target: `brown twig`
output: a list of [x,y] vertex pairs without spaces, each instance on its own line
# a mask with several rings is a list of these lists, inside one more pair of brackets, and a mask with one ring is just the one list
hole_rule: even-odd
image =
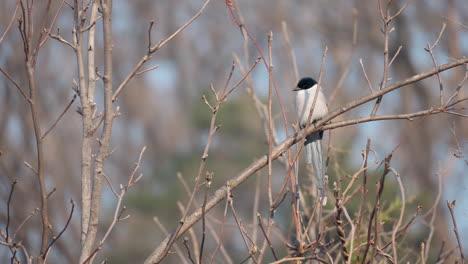
[[277,258],[275,251],[271,242],[263,226],[261,216],[260,214],[257,214],[258,220],[259,225],[267,243],[272,253],[275,260],[278,260],[278,256]]
[[396,230],[398,234],[396,235],[395,239],[393,239],[386,244],[386,245],[381,248],[381,250],[385,250],[388,246],[392,245],[396,240],[406,233],[406,232],[416,218],[420,213],[422,209],[422,206],[419,205],[416,210],[416,211],[412,217],[404,227],[399,230]]
[[20,92],[25,99],[29,102],[32,100],[26,95],[26,94],[16,81],[6,72],[0,67],[0,72],[1,72],[6,76],[8,80],[10,80]]
[[210,189],[212,181],[213,173],[206,172],[205,183],[205,189],[203,203],[201,209],[202,207],[202,237],[200,245],[199,262],[197,263],[203,263],[202,258],[203,260],[203,253],[205,241],[206,233],[206,214],[205,209],[206,211],[206,205],[208,194],[208,190]]
[[[227,201],[226,202],[224,210],[223,217],[221,225],[221,229],[218,240],[217,245],[211,257],[211,261],[210,262],[211,264],[214,263],[214,259],[216,255],[220,248],[222,249],[222,239],[224,232],[225,225],[227,216],[227,212],[228,206],[230,202],[229,200],[231,198],[229,198],[225,200]],[[230,192],[228,187],[228,197],[230,197]],[[228,262],[231,263],[232,263],[232,261]]]
[[[252,240],[245,231],[239,218],[238,217],[233,205],[233,201],[232,197],[231,197],[229,205],[237,226],[240,232],[240,233],[250,257],[256,264],[258,264],[258,261],[256,260],[254,255],[258,252],[258,248]],[[250,247],[247,241],[248,238],[251,244],[254,244]]]
[[[203,5],[195,15],[182,26],[171,35],[165,39],[160,41],[155,45],[151,47],[151,39],[149,39],[149,43],[147,52],[137,64],[134,68],[125,78],[119,85],[113,94],[112,98],[112,102],[114,102],[122,91],[133,77],[137,74],[142,66],[150,59],[152,54],[167,44],[167,43],[178,35],[186,28],[196,20],[203,12],[211,0],[206,0]],[[151,31],[153,23],[150,23],[149,32],[149,38],[151,35]]]
[[40,211],[39,208],[35,208],[18,226],[15,231],[11,239],[13,241],[14,241],[16,237],[19,233],[19,232],[26,223],[39,211]]
[[68,110],[77,98],[77,94],[74,94],[71,100],[60,115],[59,116],[50,128],[46,131],[42,137],[43,140],[53,128],[57,125],[60,120]]
[[16,14],[20,5],[19,1],[18,0],[15,9],[8,25],[0,38],[0,44],[2,43],[5,37],[10,30],[15,20]]
[[[153,217],[153,220],[165,236],[168,236],[169,234],[167,230],[161,222],[158,217]],[[178,245],[174,245],[175,250],[177,253],[180,259],[184,264],[188,264],[188,262],[184,255],[183,254],[182,250],[180,249]],[[187,237],[184,237],[184,241],[185,243],[185,238]]]
[[9,239],[9,233],[10,217],[10,208],[13,195],[15,187],[18,182],[18,180],[16,179],[12,182],[11,186],[10,191],[8,198],[7,205],[7,220],[5,229],[6,233],[5,241],[8,243],[10,242]]
[[428,237],[425,244],[426,244],[426,248],[425,257],[428,257],[429,251],[431,247],[432,238],[435,230],[435,223],[434,225],[437,215],[437,211],[442,194],[442,170],[435,174],[437,174],[438,182],[438,193],[434,202],[432,206],[426,213],[423,217],[423,218],[427,216],[432,212],[432,215],[429,224],[429,229],[430,229]]
[[126,207],[125,206],[121,209],[121,205],[125,196],[130,188],[135,184],[141,179],[142,175],[136,178],[135,177],[135,172],[139,169],[142,159],[144,153],[146,149],[145,145],[140,152],[138,160],[135,164],[134,168],[129,177],[125,186],[121,185],[116,206],[114,212],[114,216],[112,221],[103,237],[95,248],[90,254],[84,261],[79,263],[85,264],[93,260],[97,253],[102,247],[117,223],[131,217],[128,215],[124,217],[121,217]]
[[191,252],[187,244],[188,240],[189,241],[188,237],[184,237],[183,242],[184,247],[186,248],[188,257],[192,264],[196,264],[195,263],[191,255]]
[[[391,22],[392,18],[390,18],[390,11],[389,7],[392,0],[388,0],[388,5],[386,11],[386,15],[384,18],[382,14],[383,14],[382,8],[380,5],[380,11],[384,21],[383,22],[384,30],[383,28],[384,38],[384,48],[383,55],[384,53],[383,68],[383,73],[382,80],[380,86],[380,90],[384,89],[386,87],[388,78],[389,66],[389,38],[391,30],[389,26],[390,22]],[[379,96],[377,99],[375,104],[372,110],[371,115],[372,116],[376,115],[378,109],[381,103],[383,96]],[[380,4],[380,0],[379,0],[379,4]]]
[[393,230],[392,235],[392,241],[393,259],[397,264],[398,262],[397,251],[396,234],[402,223],[405,211],[406,202],[406,198],[405,191],[400,175],[395,169],[391,168],[390,167],[390,171],[393,172],[393,173],[397,180],[400,190],[401,198],[401,202],[400,215],[398,220]]
[[447,199],[447,206],[449,209],[452,220],[454,226],[453,230],[457,240],[458,246],[459,251],[462,263],[464,263],[465,258],[464,256],[463,249],[464,249],[461,242],[460,237],[457,226],[456,220],[454,214],[454,209],[456,201],[457,200],[455,200],[450,203]]
[[75,206],[75,202],[72,200],[70,200],[70,202],[72,206],[69,216],[65,225],[63,228],[56,237],[54,237],[52,241],[50,243],[45,252],[44,258],[46,261],[48,254],[49,254],[52,247],[60,238],[64,232],[65,232],[69,225],[71,221],[73,214]]
[[273,264],[278,264],[287,262],[294,263],[292,262],[301,263],[300,261],[307,260],[315,260],[321,263],[328,263],[328,262],[324,260],[317,257],[287,257],[282,259],[281,259],[277,261],[270,263]]
[[[361,192],[361,198],[359,208],[359,212],[357,221],[356,234],[357,243],[359,246],[360,238],[361,223],[364,213],[364,205],[367,200],[367,171],[366,169],[363,173],[363,177],[362,184],[360,188]],[[370,150],[371,140],[369,137],[367,140],[366,148],[364,154],[365,159],[364,164],[365,167],[367,167],[368,157]],[[357,250],[356,257],[356,261],[359,262],[360,256],[360,248],[358,245]]]
[[[382,195],[384,187],[385,179],[386,175],[390,172],[390,161],[392,157],[392,153],[391,153],[385,158],[384,165],[384,170],[380,179],[377,185],[378,189],[378,191],[375,199],[374,206],[369,218],[369,221],[367,233],[367,240],[366,238],[367,243],[366,246],[361,263],[364,264],[371,244],[371,239],[372,223],[374,218],[377,219],[377,217],[376,216],[380,207],[380,199]],[[377,240],[377,236],[373,238]],[[377,224],[376,227],[377,229]]]
[[45,44],[48,39],[48,37],[51,35],[47,33],[50,32],[54,26],[59,14],[60,14],[62,8],[65,1],[66,0],[62,0],[62,1],[57,10],[52,20],[48,29],[45,28],[46,20],[47,16],[48,18],[49,9],[51,1],[49,0],[46,13],[44,16],[43,27],[42,25],[43,31],[40,32],[40,33],[35,52],[34,64],[36,64],[36,63],[40,48]]
[[337,232],[340,240],[341,246],[341,250],[342,256],[345,262],[348,262],[349,256],[349,254],[346,247],[346,237],[342,224],[341,215],[342,211],[341,198],[339,193],[340,191],[335,182],[334,191],[334,196],[336,201],[335,204],[335,208],[336,212],[335,217],[335,223]]
[[361,67],[364,76],[367,81],[369,89],[371,93],[371,94],[375,92],[374,91],[372,87],[372,85],[369,79],[367,74],[363,63],[362,58],[359,60]]

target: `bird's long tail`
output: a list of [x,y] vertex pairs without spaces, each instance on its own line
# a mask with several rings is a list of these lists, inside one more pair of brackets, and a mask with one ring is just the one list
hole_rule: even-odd
[[312,165],[314,170],[314,174],[316,178],[316,183],[318,190],[319,199],[321,199],[324,206],[327,201],[327,197],[323,195],[325,180],[323,159],[322,152],[322,147],[321,143],[323,136],[323,131],[318,131],[306,137],[306,141],[304,144],[306,151],[306,163]]

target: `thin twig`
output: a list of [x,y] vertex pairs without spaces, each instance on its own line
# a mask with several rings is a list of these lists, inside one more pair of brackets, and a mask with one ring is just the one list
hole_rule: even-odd
[[287,257],[282,259],[271,263],[272,264],[278,264],[287,262],[294,263],[302,263],[299,261],[308,260],[315,260],[321,263],[328,263],[328,262],[324,260],[317,257]]
[[395,169],[391,168],[390,167],[390,171],[393,172],[393,173],[397,180],[400,189],[401,197],[401,204],[400,215],[396,225],[395,226],[392,233],[392,243],[393,255],[393,259],[395,263],[398,263],[397,251],[396,234],[402,223],[405,211],[406,201],[405,191],[400,175]]
[[10,30],[15,20],[16,14],[20,5],[19,2],[21,1],[17,1],[17,3],[15,9],[8,25],[4,32],[0,38],[0,44],[2,43],[5,37]]
[[11,81],[20,92],[25,99],[29,102],[32,100],[26,95],[26,94],[16,81],[6,72],[0,67],[0,72],[2,72],[7,78],[8,79]]
[[135,73],[135,76],[140,75],[153,70],[158,68],[159,66],[160,65],[155,65],[155,66],[148,68],[150,69],[143,70],[139,72]]
[[394,55],[390,61],[389,66],[390,67],[393,63],[395,59],[396,59],[402,48],[402,46],[400,45]]
[[[364,213],[364,204],[366,203],[367,199],[367,171],[366,169],[363,173],[363,177],[362,184],[360,188],[361,192],[361,198],[359,207],[359,211],[356,230],[357,238],[357,242],[359,245],[361,236],[360,234],[362,218]],[[370,147],[371,145],[371,140],[369,137],[367,140],[366,148],[364,154],[364,166],[367,167],[369,153],[371,149]],[[358,246],[357,249],[356,257],[356,261],[359,262],[360,256],[360,246]],[[377,158],[376,161],[378,160]]]
[[[158,217],[153,217],[153,220],[165,236],[168,236],[169,234],[167,230],[161,222]],[[188,262],[184,255],[182,251],[177,244],[175,245],[174,246],[175,250],[177,253],[183,264],[188,264]],[[184,240],[185,242],[185,237]],[[193,261],[192,262],[193,264]]]
[[412,217],[404,227],[399,230],[397,230],[398,233],[393,242],[393,239],[386,244],[386,245],[381,248],[381,250],[385,250],[388,246],[392,245],[394,241],[395,241],[399,238],[406,233],[407,230],[411,225],[422,210],[422,206],[419,205],[416,210],[416,211]]
[[430,247],[431,247],[432,238],[435,230],[435,222],[437,215],[437,211],[442,194],[442,173],[441,168],[440,170],[437,174],[438,182],[438,193],[436,198],[432,206],[426,213],[423,217],[423,218],[428,215],[432,212],[431,221],[430,219],[429,227],[430,229],[428,237],[426,243],[426,248],[425,257],[428,257]]
[[69,103],[65,108],[64,110],[59,116],[50,128],[46,131],[42,137],[43,140],[53,128],[57,125],[60,120],[68,110],[77,98],[77,94],[74,94],[73,97]]
[[257,216],[258,218],[258,222],[264,236],[272,253],[275,260],[278,260],[278,257],[277,257],[272,244],[263,226],[261,216],[258,212]]
[[33,169],[32,164],[31,166],[28,162],[24,161],[23,164],[30,169],[31,169],[37,176],[38,172],[34,167]]
[[26,223],[40,210],[39,208],[35,208],[18,226],[15,231],[11,240],[14,241],[16,237],[19,233],[19,232]]
[[[378,189],[378,191],[375,200],[373,209],[369,218],[369,221],[367,233],[367,240],[366,238],[367,243],[366,246],[361,263],[364,264],[371,244],[371,239],[372,223],[374,218],[377,219],[376,216],[378,212],[380,205],[380,199],[382,195],[384,187],[385,179],[386,175],[390,172],[390,161],[392,157],[392,153],[391,153],[385,158],[384,165],[384,170],[380,179],[377,185]],[[378,237],[374,237],[375,240]],[[377,229],[377,224],[376,227]]]
[[450,203],[447,199],[447,206],[449,209],[452,220],[454,227],[454,229],[453,230],[457,240],[458,246],[459,251],[462,263],[464,263],[465,258],[464,255],[463,251],[464,249],[462,245],[460,237],[457,226],[456,220],[454,214],[454,209],[456,201],[457,200],[455,200]]
[[[271,208],[273,203],[272,196],[272,162],[271,155],[273,147],[273,135],[274,127],[273,129],[274,124],[272,110],[272,103],[273,85],[272,80],[273,76],[273,72],[271,69],[269,72],[268,101],[268,170],[267,181],[268,197],[268,201]],[[268,44],[269,64],[269,68],[273,68],[272,48],[273,34],[271,31],[268,36]]]
[[390,16],[389,20],[393,20],[394,19],[402,13],[408,6],[413,0],[408,0],[404,6],[396,13],[391,18]]
[[200,245],[199,258],[199,263],[203,263],[202,259],[203,257],[203,253],[206,235],[206,211],[205,213],[206,208],[206,204],[208,196],[208,192],[212,182],[213,173],[206,172],[205,185],[205,189],[203,202],[202,207],[202,237]]
[[230,196],[229,185],[228,187],[228,199],[226,199],[226,202],[224,210],[223,217],[221,225],[221,229],[218,240],[217,245],[211,257],[211,261],[210,262],[211,264],[215,262],[214,261],[216,255],[220,248],[222,248],[222,239],[224,232],[225,225],[227,216],[227,212],[228,206],[230,202]]
[[7,206],[7,221],[5,229],[6,229],[6,234],[5,241],[9,243],[9,233],[10,217],[10,210],[11,202],[16,184],[18,183],[18,180],[16,179],[12,182],[10,192],[8,197]]
[[[165,39],[160,41],[160,42],[153,46],[151,46],[151,39],[149,39],[149,44],[147,52],[137,64],[134,69],[130,72],[118,87],[115,91],[112,97],[112,102],[114,102],[117,98],[121,92],[144,64],[151,58],[151,54],[155,52],[167,44],[171,40],[174,38],[197,19],[203,12],[211,0],[206,0],[205,2],[198,12],[188,21],[171,35]],[[149,37],[150,37],[152,25],[150,22]]]
[[252,243],[254,242],[249,238],[247,234],[244,230],[240,221],[240,220],[237,215],[233,205],[233,201],[232,197],[231,197],[229,205],[232,213],[243,240],[249,255],[252,260],[257,264],[258,264],[257,260],[255,259],[254,254],[257,253],[257,248],[254,244],[252,248],[251,248],[248,243],[246,239],[246,236],[250,241]]
[[374,91],[372,87],[372,85],[368,77],[365,69],[363,64],[362,57],[359,61],[362,69],[363,71],[364,76],[367,81],[369,89],[372,95],[374,92]]
[[346,237],[342,224],[341,216],[342,210],[341,200],[342,200],[339,193],[340,191],[335,181],[334,186],[334,196],[336,201],[335,204],[335,212],[336,210],[335,221],[336,228],[341,244],[341,254],[345,262],[348,262],[349,256],[349,254],[346,247]]
[[[60,14],[62,8],[65,1],[66,0],[62,0],[62,1],[55,14],[52,20],[48,29],[45,28],[46,20],[47,19],[49,10],[47,10],[46,15],[44,15],[43,31],[41,32],[40,33],[39,39],[37,43],[37,48],[36,46],[35,53],[34,63],[35,65],[39,52],[40,48],[45,44],[48,39],[49,35],[48,32],[50,32],[54,26],[59,14]],[[44,36],[44,33],[48,33],[46,34]],[[50,5],[50,0],[49,3]]]
[[139,168],[142,160],[143,155],[146,149],[145,145],[140,152],[138,159],[135,165],[133,170],[130,175],[125,186],[120,185],[120,194],[118,194],[117,204],[115,206],[113,219],[106,232],[95,248],[80,264],[92,263],[92,261],[96,255],[102,247],[114,228],[117,223],[126,219],[130,217],[130,215],[124,216],[126,217],[121,217],[126,208],[124,205],[121,210],[121,205],[125,196],[130,188],[141,179],[141,175],[135,179],[134,178],[136,172]]
[[192,257],[191,254],[191,252],[187,244],[188,240],[189,241],[188,237],[184,237],[183,242],[184,247],[186,248],[188,257],[192,264],[195,264],[195,262]]
[[70,202],[72,206],[69,216],[65,225],[63,228],[56,237],[53,238],[46,250],[45,253],[44,259],[46,260],[48,255],[50,251],[52,246],[57,242],[68,227],[71,221],[73,214],[75,206],[75,202],[72,200],[70,200]]

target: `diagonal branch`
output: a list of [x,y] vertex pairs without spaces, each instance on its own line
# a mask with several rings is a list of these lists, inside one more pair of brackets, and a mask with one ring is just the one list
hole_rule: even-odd
[[[397,89],[427,78],[443,71],[468,63],[468,58],[464,58],[453,62],[442,65],[431,70],[411,77],[393,84],[372,94],[357,100],[351,102],[331,112],[314,127],[302,130],[296,134],[287,138],[273,149],[271,155],[272,160],[276,159],[293,145],[301,141],[306,136],[319,130],[334,128],[323,125],[336,117],[348,111],[374,99],[382,95]],[[255,173],[267,165],[269,155],[265,155],[254,161],[237,176],[226,182],[225,186],[219,188],[206,204],[206,213],[210,211],[213,207],[225,198],[229,189],[234,189]],[[201,219],[201,209],[199,209],[188,216],[181,227],[178,227],[178,231],[176,235],[172,234],[165,238],[144,262],[146,264],[154,263],[160,261],[167,244],[171,240],[176,240],[185,232],[197,222]]]
[[77,98],[77,94],[74,94],[73,98],[72,99],[69,103],[65,108],[64,110],[53,124],[44,134],[42,137],[43,140],[53,128],[54,129],[55,127],[68,110]]
[[16,81],[6,72],[0,67],[0,72],[2,72],[15,86],[20,92],[25,99],[29,102],[31,102],[31,100],[26,94],[24,91]]
[[147,52],[137,64],[133,70],[129,73],[118,87],[114,93],[112,97],[112,102],[115,102],[117,98],[122,91],[132,78],[137,75],[137,74],[141,68],[147,61],[151,59],[151,55],[158,50],[167,44],[171,40],[179,34],[186,28],[196,20],[203,12],[211,0],[206,0],[204,4],[196,14],[188,21],[181,27],[172,34],[172,35],[165,39],[160,41],[157,45],[151,46],[151,30],[154,22],[151,22],[148,34],[149,36],[149,43]]

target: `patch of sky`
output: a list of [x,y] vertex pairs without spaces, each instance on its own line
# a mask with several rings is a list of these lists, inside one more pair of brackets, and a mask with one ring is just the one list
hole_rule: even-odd
[[158,93],[169,93],[174,90],[177,83],[178,70],[176,66],[172,61],[168,60],[158,60],[156,64],[160,66],[156,69],[146,73],[144,75],[147,80],[151,85],[152,88]]

